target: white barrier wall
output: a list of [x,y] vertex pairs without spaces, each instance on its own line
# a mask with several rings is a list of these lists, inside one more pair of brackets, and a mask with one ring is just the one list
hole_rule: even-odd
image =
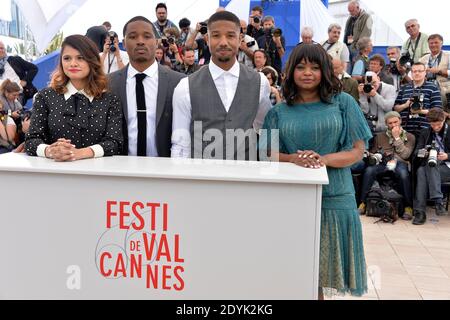
[[119,157],[86,160],[72,163],[56,163],[48,159],[34,158],[21,154],[0,155],[0,177],[2,194],[17,195],[7,198],[16,200],[3,202],[0,208],[0,299],[313,299],[317,298],[320,229],[321,185],[327,183],[326,169],[308,170],[289,164]]

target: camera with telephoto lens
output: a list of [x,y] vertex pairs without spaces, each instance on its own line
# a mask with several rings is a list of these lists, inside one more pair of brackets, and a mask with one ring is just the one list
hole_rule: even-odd
[[109,47],[109,51],[114,53],[116,51],[115,42],[114,44],[115,40],[116,34],[114,31],[110,31],[109,30],[108,35],[110,42]]
[[207,23],[205,22],[200,22],[199,25],[201,26],[199,30],[199,32],[203,35],[204,35],[208,32]]
[[411,67],[414,62],[412,58],[411,57],[409,52],[407,52],[401,56],[399,60],[399,62],[401,66],[407,68],[405,69],[410,69]]
[[371,75],[367,75],[369,76],[366,76],[366,81],[363,88],[364,93],[368,94],[375,88],[372,85],[373,77]]
[[384,153],[382,148],[379,148],[377,152],[373,154],[366,152],[364,154],[363,160],[365,161],[368,166],[375,166],[381,164],[383,161],[383,155]]
[[432,145],[427,145],[423,148],[418,150],[418,152],[417,157],[423,159],[427,159],[427,162],[428,166],[432,167],[436,167],[438,163],[438,158],[437,160],[438,153],[438,149],[436,145],[436,141],[434,139],[431,144]]
[[412,102],[410,106],[411,110],[416,112],[422,110],[424,105],[423,103],[424,101],[424,95],[421,93],[414,92],[411,98],[411,99]]

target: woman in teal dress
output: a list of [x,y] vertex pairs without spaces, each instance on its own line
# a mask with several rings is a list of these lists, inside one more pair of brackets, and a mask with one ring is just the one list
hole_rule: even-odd
[[[362,159],[365,146],[371,137],[370,131],[359,107],[353,97],[341,92],[341,85],[338,79],[334,76],[332,62],[322,46],[303,44],[293,50],[286,66],[286,77],[283,88],[286,103],[279,104],[269,111],[265,119],[263,128],[268,130],[267,140],[261,139],[261,148],[266,149],[271,160],[294,163],[299,166],[316,169],[326,165],[329,178],[329,185],[324,186],[322,202],[319,285],[321,291],[319,298],[323,298],[322,292],[343,294],[348,293],[359,296],[367,292],[367,282],[361,223],[356,204],[350,166]],[[279,150],[270,150],[270,129],[279,129]]]

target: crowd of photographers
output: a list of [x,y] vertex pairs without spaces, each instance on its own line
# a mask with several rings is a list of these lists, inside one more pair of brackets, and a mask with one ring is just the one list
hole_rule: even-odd
[[[343,42],[339,41],[341,27],[333,23],[328,30],[330,38],[321,45],[333,56],[336,74],[342,81],[344,90],[357,99],[374,136],[370,143],[363,160],[352,167],[352,171],[357,178],[355,185],[359,192],[359,210],[362,215],[372,209],[368,200],[371,188],[379,188],[380,183],[390,180],[389,186],[400,194],[402,199],[402,211],[398,214],[405,220],[413,220],[413,224],[420,225],[426,222],[426,202],[434,203],[436,215],[448,215],[444,204],[442,183],[450,182],[450,139],[448,135],[449,85],[449,54],[442,51],[443,37],[438,34],[426,35],[420,31],[420,25],[417,19],[410,19],[404,24],[409,37],[401,47],[388,47],[386,53],[389,60],[386,65],[384,57],[378,54],[372,54],[373,46],[371,36],[372,21],[369,15],[359,7],[359,1],[351,1],[348,6],[350,16],[347,22]],[[385,210],[390,211],[386,205]]]
[[[361,214],[365,213],[367,206],[367,195],[373,184],[388,172],[394,181],[393,187],[403,196],[403,209],[400,215],[418,225],[426,222],[426,205],[428,200],[433,201],[437,215],[447,215],[443,202],[442,182],[450,182],[450,135],[447,122],[450,99],[449,54],[442,51],[443,37],[438,34],[427,35],[421,32],[417,19],[408,20],[404,25],[409,37],[401,47],[387,47],[387,63],[382,55],[372,54],[373,44],[371,39],[372,19],[359,5],[359,1],[351,1],[348,6],[349,15],[344,31],[339,24],[332,23],[328,29],[328,39],[319,43],[313,42],[314,30],[309,27],[303,28],[301,33],[302,43],[314,43],[323,47],[329,54],[333,62],[335,74],[341,81],[344,91],[351,95],[360,105],[374,136],[369,145],[363,161],[354,165],[351,170],[361,180],[356,185],[360,194],[359,209]],[[271,86],[270,99],[273,105],[283,101],[282,91],[283,75],[282,59],[285,54],[285,39],[272,16],[265,15],[261,6],[254,6],[247,21],[241,20],[240,48],[237,58],[239,62],[265,75]],[[192,24],[188,18],[181,19],[177,25],[168,19],[167,5],[160,3],[154,8],[157,20],[153,22],[153,30],[157,40],[156,59],[161,65],[189,76],[210,62],[211,54],[209,50],[207,21]],[[105,73],[111,73],[125,67],[129,61],[127,53],[120,48],[118,34],[111,30],[111,25],[106,22],[101,26],[90,28],[86,35],[97,43]],[[0,143],[10,146],[18,140],[14,133],[17,127],[28,128],[27,117],[20,113],[21,106],[12,104],[18,91],[6,83],[0,90]],[[343,31],[343,41],[339,40]]]

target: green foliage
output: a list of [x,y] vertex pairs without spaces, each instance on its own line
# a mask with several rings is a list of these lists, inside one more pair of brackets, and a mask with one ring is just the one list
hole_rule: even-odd
[[62,43],[64,38],[63,33],[64,32],[60,32],[56,34],[47,48],[44,52],[44,55],[47,55],[61,48]]

